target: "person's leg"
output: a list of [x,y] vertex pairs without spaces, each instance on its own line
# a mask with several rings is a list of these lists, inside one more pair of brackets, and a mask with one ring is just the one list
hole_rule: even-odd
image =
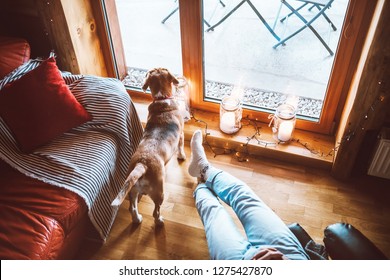
[[202,220],[204,227],[210,255],[210,259],[228,260],[228,259],[232,260],[243,259],[245,254],[250,246],[248,242],[238,230],[231,217],[215,195],[204,183],[199,184],[194,192],[195,202],[198,212]]
[[190,144],[191,148],[191,156],[190,163],[188,169],[189,174],[194,177],[197,177],[199,181],[204,182],[206,181],[209,171],[210,165],[208,161],[202,144],[203,140],[202,133],[199,129],[193,133]]
[[252,191],[248,185],[230,174],[212,167],[207,160],[202,144],[202,135],[200,131],[196,131],[193,136],[191,143],[192,156],[189,168],[189,172],[192,176],[204,179],[206,186],[210,188],[222,200],[233,208],[244,228],[248,238],[248,240],[252,247],[247,253],[246,258],[248,258],[248,254],[253,254],[253,247],[257,248],[266,247],[274,247],[291,259],[308,259],[307,255],[297,239],[280,218]]
[[230,174],[226,172],[217,170],[211,167],[211,171],[205,184],[223,201],[232,207],[240,220],[245,230],[248,240],[251,245],[259,248],[264,247],[271,247],[275,248],[291,259],[307,259],[308,257],[304,250],[297,239],[284,223],[252,190],[248,185]]

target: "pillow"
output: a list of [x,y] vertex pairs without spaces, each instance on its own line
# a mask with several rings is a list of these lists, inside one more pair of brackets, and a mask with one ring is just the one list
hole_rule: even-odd
[[27,41],[21,38],[1,37],[0,35],[0,58],[1,56],[0,65],[0,79],[1,79],[18,67],[24,63],[27,62],[30,57],[30,47]]
[[52,140],[65,132],[90,120],[91,116],[77,100],[66,85],[57,67],[55,59],[53,57],[44,61],[36,68],[5,87],[0,92],[0,115],[3,119],[11,131],[21,151],[28,153]]
[[[38,58],[28,60],[28,61],[20,66],[0,80],[0,90],[4,87],[13,82],[19,79],[24,75],[32,70],[36,68],[46,60],[46,59],[38,57]],[[49,58],[54,57],[55,59],[55,54],[56,53],[52,52],[49,54]]]

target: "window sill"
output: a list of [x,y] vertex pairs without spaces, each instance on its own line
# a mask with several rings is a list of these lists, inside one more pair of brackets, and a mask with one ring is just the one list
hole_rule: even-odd
[[[201,128],[205,135],[207,123],[207,138],[205,138],[210,145],[220,151],[232,152],[232,156],[237,155],[241,158],[245,157],[247,151],[251,156],[258,156],[318,168],[331,170],[333,160],[333,150],[335,143],[335,137],[296,129],[293,136],[293,140],[285,144],[277,144],[272,136],[271,128],[265,123],[255,122],[258,128],[260,133],[256,135],[256,128],[251,121],[244,119],[242,123],[242,127],[237,133],[230,135],[221,132],[219,128],[219,114],[197,110],[193,112],[194,118],[185,123],[184,131],[186,141],[190,140],[194,131]],[[131,96],[143,125],[145,125],[148,112],[147,108],[151,101],[137,96]],[[256,138],[249,140],[252,136],[256,136]]]

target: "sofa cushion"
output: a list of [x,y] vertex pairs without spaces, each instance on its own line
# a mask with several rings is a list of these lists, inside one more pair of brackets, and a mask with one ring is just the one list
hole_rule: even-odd
[[[10,73],[7,75],[2,79],[0,79],[0,90],[11,83],[19,79],[29,72],[41,65],[46,59],[41,57],[31,59],[26,62],[15,69]],[[51,58],[51,57],[55,58],[56,54],[54,52],[50,52],[49,56],[47,58]]]
[[3,37],[0,36],[0,58],[1,56],[0,65],[0,79],[1,79],[18,67],[29,60],[30,56],[30,47],[27,41],[21,38]]
[[76,99],[65,83],[58,69],[54,58],[52,57],[45,61],[36,68],[17,80],[5,87],[0,92],[0,115],[12,132],[16,140],[21,151],[28,153],[45,144],[69,130],[91,120],[91,116]]
[[17,207],[0,204],[0,212],[2,217],[0,220],[0,227],[2,230],[0,233],[0,240],[1,246],[0,255],[0,259],[56,259],[63,245],[65,235],[62,228],[55,219],[36,213],[24,210]]

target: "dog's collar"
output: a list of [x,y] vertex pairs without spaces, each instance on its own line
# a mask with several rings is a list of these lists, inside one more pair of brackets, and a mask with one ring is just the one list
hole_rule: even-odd
[[172,99],[174,99],[174,96],[169,96],[171,97],[162,97],[154,99],[154,101],[162,101]]

